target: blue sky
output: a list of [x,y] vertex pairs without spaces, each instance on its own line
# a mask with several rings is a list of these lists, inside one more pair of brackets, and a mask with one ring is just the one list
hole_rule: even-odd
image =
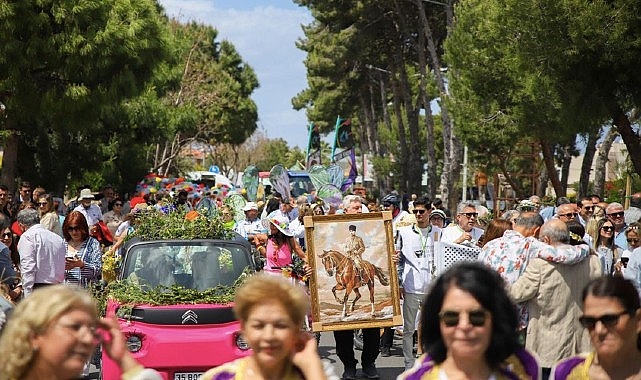
[[158,0],[169,16],[184,22],[195,21],[211,25],[219,31],[219,39],[226,39],[233,43],[243,58],[256,72],[260,85],[252,96],[258,107],[259,118],[258,127],[264,129],[268,138],[283,138],[291,147],[297,146],[305,150],[307,142],[307,120],[304,111],[295,111],[291,105],[291,98],[307,87],[305,68],[303,62],[306,54],[296,48],[295,41],[303,36],[301,25],[310,23],[312,18],[308,10],[295,4],[289,0]]

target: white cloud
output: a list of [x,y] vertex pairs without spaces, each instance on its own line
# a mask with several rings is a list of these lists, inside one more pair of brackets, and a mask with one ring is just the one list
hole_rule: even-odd
[[265,127],[269,138],[284,138],[289,145],[304,148],[307,142],[306,117],[303,111],[299,112],[292,109],[291,98],[306,87],[306,72],[303,62],[306,54],[296,48],[295,41],[303,36],[301,25],[311,23],[311,15],[303,8],[283,8],[272,6],[259,6],[245,10],[215,8],[213,0],[160,0],[168,15],[183,22],[194,21],[211,25],[219,31],[219,38],[228,40],[233,43],[245,61],[255,70],[261,87],[255,91],[253,98],[257,104],[261,124]]

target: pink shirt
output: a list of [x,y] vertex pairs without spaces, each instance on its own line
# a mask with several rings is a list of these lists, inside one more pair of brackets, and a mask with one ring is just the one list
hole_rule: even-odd
[[291,250],[289,244],[286,243],[279,247],[278,248],[271,238],[267,241],[266,256],[266,261],[264,269],[268,271],[276,271],[280,272],[281,268],[289,265],[292,263]]

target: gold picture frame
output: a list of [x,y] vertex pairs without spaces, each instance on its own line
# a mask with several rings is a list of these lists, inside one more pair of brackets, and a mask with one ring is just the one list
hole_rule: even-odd
[[[396,326],[402,324],[396,264],[393,260],[394,249],[391,212],[385,211],[381,213],[372,213],[308,216],[304,217],[308,261],[313,270],[310,280],[310,288],[313,331],[327,331]],[[350,228],[354,228],[356,237],[352,237]],[[352,258],[362,251],[361,258]],[[370,302],[372,296],[375,302]]]

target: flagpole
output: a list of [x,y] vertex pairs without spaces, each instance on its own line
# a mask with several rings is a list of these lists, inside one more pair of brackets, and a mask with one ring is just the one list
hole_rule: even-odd
[[331,155],[331,162],[334,163],[335,161],[334,157],[338,139],[338,130],[341,123],[340,115],[338,116],[337,116],[335,128],[335,135],[334,139],[333,144]]
[[309,169],[308,165],[310,157],[311,148],[312,140],[312,135],[314,126],[314,122],[310,122],[308,128],[308,138],[307,151],[305,163],[305,168]]

